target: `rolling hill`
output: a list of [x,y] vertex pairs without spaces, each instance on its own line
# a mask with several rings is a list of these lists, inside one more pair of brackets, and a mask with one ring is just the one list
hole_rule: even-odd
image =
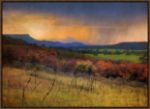
[[103,48],[116,49],[131,49],[140,50],[147,49],[148,43],[146,42],[122,42],[117,44],[109,45],[87,45],[80,42],[70,42],[66,43],[58,41],[52,41],[42,40],[42,41],[34,39],[29,35],[27,34],[6,34],[2,36],[5,37],[10,37],[8,38],[18,39],[23,41],[29,44],[35,44],[39,46],[51,47],[55,47],[70,48],[68,49],[75,48],[98,48],[105,49]]

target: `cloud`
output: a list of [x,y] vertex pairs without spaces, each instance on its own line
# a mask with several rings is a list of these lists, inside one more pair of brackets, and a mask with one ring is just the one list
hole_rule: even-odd
[[113,22],[113,20],[109,20],[104,21],[98,20],[93,23],[92,19],[87,21],[86,18],[84,22],[84,20],[77,19],[66,16],[60,16],[52,14],[46,14],[29,12],[17,11],[13,11],[8,10],[10,11],[4,11],[3,18],[3,34],[29,34],[34,38],[40,40],[65,41],[63,42],[74,41],[79,41],[88,44],[112,44],[127,41],[147,41],[147,36],[148,38],[147,31],[147,17],[143,16],[136,17],[136,19],[121,19],[117,21]]
[[[52,15],[47,15],[35,14],[16,12],[7,12],[9,13],[5,13],[3,17],[3,33],[11,33],[9,34],[17,33],[19,34],[26,33],[30,34],[33,38],[41,40],[68,40],[66,39],[69,35],[70,36],[74,39],[79,41],[81,40],[88,39],[88,38],[91,34],[90,35],[90,30],[88,26],[83,25],[79,24],[80,23],[75,20],[73,20],[73,19],[69,21],[69,20],[64,18],[60,18],[56,16]],[[65,24],[66,22],[66,26]]]
[[148,36],[147,32],[148,34],[147,21],[147,17],[146,17],[141,16],[137,18],[132,20],[131,19],[127,20],[121,19],[117,22],[111,22],[111,24],[109,25],[102,24],[104,25],[98,24],[101,26],[97,27],[94,27],[95,31],[95,37],[97,42],[96,42],[97,44],[99,40],[99,44],[109,44],[107,43],[112,44],[122,42],[127,42],[131,41],[129,42],[136,41],[148,41]]

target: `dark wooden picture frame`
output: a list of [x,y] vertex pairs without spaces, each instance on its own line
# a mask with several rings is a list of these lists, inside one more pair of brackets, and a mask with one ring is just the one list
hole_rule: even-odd
[[[1,93],[0,96],[1,96],[1,108],[149,108],[150,107],[150,104],[149,101],[149,82],[150,75],[149,75],[149,56],[150,56],[150,54],[149,54],[149,46],[150,46],[150,44],[149,44],[150,31],[149,31],[149,19],[150,13],[149,8],[150,8],[150,2],[146,0],[140,0],[140,1],[126,1],[126,0],[119,1],[108,0],[109,1],[93,0],[94,1],[86,0],[81,1],[81,0],[75,0],[75,1],[71,0],[70,1],[64,1],[64,0],[56,1],[56,0],[50,0],[46,1],[37,0],[37,1],[32,1],[32,0],[27,1],[26,0],[3,0],[3,1],[1,1],[1,37],[0,38],[1,41],[0,42],[1,47],[0,47],[1,53],[1,77],[0,80],[1,80]],[[3,28],[3,21],[5,20],[3,19],[3,14],[5,13],[3,12],[3,7],[5,6],[3,5],[4,3],[25,3],[28,2],[28,3],[33,3],[36,2],[36,3],[146,3],[147,4],[147,45],[146,45],[146,51],[147,58],[144,58],[146,62],[144,63],[145,65],[140,70],[141,64],[138,66],[137,64],[135,68],[135,65],[130,64],[128,64],[128,61],[126,65],[126,62],[125,61],[126,69],[127,67],[134,67],[134,69],[133,70],[136,70],[135,72],[137,72],[140,71],[142,69],[142,72],[144,68],[147,68],[147,76],[142,80],[142,83],[141,80],[139,80],[137,78],[141,78],[136,75],[136,79],[134,79],[133,84],[132,84],[132,79],[131,79],[131,84],[130,84],[130,79],[127,79],[127,81],[124,81],[124,80],[117,80],[116,77],[118,78],[118,77],[124,78],[119,75],[118,73],[117,75],[112,74],[113,71],[111,72],[110,69],[107,69],[108,76],[107,74],[105,75],[102,74],[102,77],[100,81],[107,81],[108,80],[111,85],[108,89],[115,89],[115,86],[117,90],[118,86],[116,86],[116,84],[121,85],[121,84],[129,85],[129,86],[126,86],[130,88],[131,85],[131,90],[130,89],[126,89],[124,88],[128,94],[126,94],[126,97],[130,97],[129,93],[135,94],[135,96],[139,96],[138,94],[144,93],[145,97],[144,99],[148,99],[146,100],[148,102],[145,104],[140,105],[140,103],[139,103],[139,105],[130,105],[130,102],[129,101],[127,101],[129,105],[117,105],[114,103],[115,105],[109,105],[109,102],[107,106],[107,103],[105,105],[91,105],[87,103],[87,105],[73,105],[72,103],[71,105],[65,105],[65,102],[64,105],[59,105],[59,102],[58,105],[44,105],[44,103],[40,106],[40,105],[34,106],[34,102],[33,102],[33,105],[29,103],[28,103],[27,97],[29,99],[31,97],[32,100],[34,98],[36,100],[38,99],[38,97],[36,98],[36,96],[32,96],[32,94],[36,94],[34,92],[37,89],[37,91],[41,91],[44,90],[44,88],[47,88],[47,90],[45,92],[43,92],[44,94],[41,95],[42,97],[40,98],[41,99],[41,104],[42,102],[46,102],[46,99],[48,99],[49,94],[53,99],[56,91],[60,90],[60,93],[62,91],[62,93],[69,93],[69,94],[73,94],[68,92],[74,89],[77,91],[76,96],[81,93],[82,97],[78,97],[79,100],[82,99],[83,95],[85,94],[83,92],[87,93],[88,96],[95,96],[96,99],[96,93],[100,93],[95,91],[96,89],[98,87],[97,84],[99,85],[97,81],[97,78],[99,74],[97,74],[97,68],[96,68],[96,73],[94,77],[93,74],[90,74],[94,72],[95,73],[95,65],[97,65],[97,64],[95,64],[98,61],[95,59],[95,60],[92,60],[92,62],[86,61],[87,56],[86,58],[82,60],[79,60],[79,65],[78,62],[74,62],[78,64],[75,66],[76,69],[75,69],[72,71],[72,66],[69,66],[70,64],[66,64],[68,66],[67,69],[68,71],[72,71],[72,73],[70,74],[58,73],[58,74],[52,73],[52,74],[50,74],[50,78],[47,78],[47,77],[49,77],[47,74],[45,74],[46,76],[45,77],[41,74],[37,72],[42,72],[43,71],[44,73],[43,74],[47,71],[51,70],[44,67],[43,66],[37,65],[38,61],[41,59],[38,60],[36,57],[33,56],[32,59],[31,58],[27,60],[30,60],[30,64],[26,64],[24,63],[24,59],[22,59],[27,57],[23,57],[26,56],[25,52],[23,51],[25,55],[22,55],[22,56],[20,60],[19,59],[17,60],[19,63],[15,62],[15,64],[14,64],[14,61],[11,63],[11,60],[13,60],[13,58],[10,57],[9,59],[9,56],[14,54],[13,53],[15,50],[12,49],[11,47],[6,48],[13,51],[10,54],[6,55],[3,47],[5,47],[5,44],[7,45],[8,43],[13,43],[13,40],[9,39],[9,35],[6,35],[3,33],[4,28]],[[17,80],[18,78],[16,80],[14,79],[14,81],[18,82],[17,84],[12,82],[13,78],[15,78],[15,74],[16,72],[14,72],[15,73],[10,75],[10,76],[13,76],[8,78],[11,78],[10,81],[8,80],[7,83],[6,82],[7,79],[5,80],[4,75],[8,77],[8,75],[9,73],[6,72],[9,68],[4,71],[5,62],[8,61],[8,63],[6,63],[6,67],[8,65],[8,67],[9,67],[9,65],[13,65],[13,63],[16,69],[13,69],[8,72],[18,70],[19,72],[27,72],[27,74],[25,73],[22,74],[25,75],[26,78],[23,80],[26,83],[23,84]],[[16,103],[18,102],[19,103],[19,105],[16,104],[13,105],[13,101],[11,101],[11,98],[12,96],[8,99],[8,98],[4,98],[7,99],[7,100],[4,100],[3,96],[4,97],[4,93],[6,94],[6,92],[5,91],[7,91],[7,93],[10,93],[9,90],[6,90],[4,91],[3,89],[4,87],[6,85],[8,87],[6,84],[8,84],[9,83],[10,88],[12,87],[13,90],[13,85],[16,85],[16,86],[14,86],[17,89],[18,87],[22,87],[20,88],[20,92],[18,92],[20,95],[18,96],[17,94],[15,95],[12,94],[14,96],[18,97]],[[59,57],[59,60],[57,61],[57,64],[61,63],[62,62],[63,63],[64,60],[66,62],[68,60],[68,58],[65,57],[65,58],[63,57],[65,54],[63,54],[60,48],[61,52],[56,50],[56,52],[55,52],[55,45],[54,48],[52,47],[52,49],[49,50],[47,56],[51,56],[53,60],[55,58],[55,56],[59,56],[59,53],[62,55]],[[111,68],[118,68],[118,69],[122,69],[121,65],[123,64],[120,61],[112,61],[111,59],[106,60],[106,62],[104,61],[104,64],[108,67],[109,66],[108,63],[111,63],[112,67]],[[52,68],[53,72],[65,72],[66,69],[60,70],[60,65],[57,66],[57,65],[55,66],[55,63],[56,61],[52,61],[50,59],[51,65],[48,64],[47,66],[49,67]],[[137,81],[141,83],[138,83],[138,87],[142,87],[142,86],[144,84],[146,88],[146,91],[142,92],[144,90],[139,88],[140,91],[134,90],[134,88],[132,89],[132,85],[134,86],[134,82]],[[35,50],[35,52],[39,53],[38,50],[37,51],[35,49],[38,49],[40,50],[43,51],[43,54],[45,53],[44,50],[46,51],[45,49],[43,49],[45,46],[42,45],[40,48],[36,48],[37,45],[31,44],[31,53],[33,50]],[[77,58],[76,57],[74,58],[73,59],[78,59],[78,54],[80,56],[80,53],[88,51],[75,51],[75,52],[78,52],[76,54],[73,54],[77,56]],[[45,82],[45,79],[44,82],[41,80],[41,78],[47,78],[46,82]],[[75,49],[69,49],[69,52],[74,52]],[[66,89],[63,89],[64,86],[66,88],[66,84],[68,85],[67,87],[70,87],[67,90]],[[19,42],[19,44],[22,44],[26,46],[26,43],[22,42]],[[23,48],[16,47],[15,49],[22,50]],[[140,97],[136,99],[137,100],[138,99],[138,102],[140,102],[140,99],[142,99],[142,97]],[[49,102],[53,102],[53,100],[49,100],[47,103],[54,104]],[[38,88],[40,85],[44,86],[43,89],[42,88],[42,87],[38,89]],[[108,87],[100,87],[102,90]],[[118,94],[121,93],[122,89],[118,89],[118,90],[121,90],[120,92],[118,91]],[[64,82],[66,78],[67,81],[69,81],[69,83]],[[6,102],[8,100],[8,102],[10,102],[10,105],[8,105]],[[103,49],[103,47],[105,48],[105,46],[103,46],[98,49]],[[31,72],[28,70],[30,68],[33,70]],[[21,55],[20,53],[17,54],[17,53],[15,55],[17,55],[18,56]],[[85,76],[85,80],[82,80],[82,77],[84,77]],[[44,58],[44,55],[41,55],[41,58]],[[109,46],[106,46],[106,49],[109,48]],[[71,55],[69,59],[72,59],[72,56]],[[28,88],[30,84],[31,85],[30,87],[31,89]],[[96,56],[97,52],[93,55]],[[3,37],[6,37],[6,39],[3,39]],[[14,60],[18,58],[14,57]],[[24,69],[19,71],[19,67],[20,69]],[[80,72],[79,75],[76,72]],[[65,75],[69,75],[69,76],[65,77]],[[122,83],[116,83],[121,81]],[[44,86],[46,83],[48,86]],[[15,90],[14,92],[18,93],[16,91],[18,90]],[[132,93],[137,91],[136,95],[135,93]],[[99,64],[102,65],[101,61]],[[44,61],[46,65],[46,60]],[[63,79],[60,79],[61,77],[62,76]],[[76,81],[81,81],[81,83]],[[130,69],[127,69],[128,72]],[[3,73],[6,72],[6,75]],[[68,79],[71,76],[71,79]],[[5,59],[6,57],[8,57],[7,59]],[[23,64],[21,64],[21,62],[23,62]],[[81,70],[85,68],[85,70]],[[84,75],[83,73],[87,73]],[[49,82],[47,82],[47,80],[49,80]],[[93,93],[90,95],[89,93]],[[10,42],[7,42],[7,41],[10,41]],[[82,61],[85,61],[85,62],[82,62]],[[9,64],[9,61],[11,64]],[[20,77],[22,79],[23,77]],[[145,81],[145,78],[146,78],[146,81]],[[59,84],[62,84],[62,85],[59,85]],[[85,84],[88,84],[88,85],[85,85]],[[69,96],[69,95],[66,95],[66,96]],[[112,95],[112,97],[115,97]],[[146,98],[146,95],[147,95],[147,98]],[[58,101],[61,101],[60,99]],[[69,99],[68,99],[68,102],[69,102]],[[44,70],[42,68],[44,68]],[[124,87],[124,85],[122,87]],[[71,98],[72,95],[70,97]],[[85,98],[83,98],[85,100]]]

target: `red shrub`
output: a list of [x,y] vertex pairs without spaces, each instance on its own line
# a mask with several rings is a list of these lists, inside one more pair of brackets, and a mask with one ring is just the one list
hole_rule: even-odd
[[147,81],[148,72],[147,68],[147,64],[143,64],[127,63],[123,62],[119,63],[115,63],[110,61],[98,61],[95,63],[95,67],[96,66],[98,70],[101,75],[109,77],[110,76],[116,77],[119,76],[123,78],[126,78],[132,80]]

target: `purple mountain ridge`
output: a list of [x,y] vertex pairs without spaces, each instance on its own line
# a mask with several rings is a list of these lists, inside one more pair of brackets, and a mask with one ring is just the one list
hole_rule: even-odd
[[148,45],[148,43],[146,42],[122,42],[117,44],[107,45],[92,45],[84,44],[80,42],[69,42],[65,43],[60,41],[52,41],[42,40],[42,41],[34,39],[29,35],[27,34],[4,34],[3,36],[12,38],[21,40],[29,44],[35,44],[39,46],[51,47],[55,47],[70,48],[100,48],[105,49],[103,48],[122,49],[133,49],[140,50],[147,49]]
[[27,34],[4,34],[6,35],[2,35],[4,36],[16,39],[19,39],[24,41],[29,44],[35,44],[40,46],[53,47],[61,47],[65,48],[76,47],[85,47],[86,45],[82,43],[78,42],[70,42],[66,43],[57,41],[53,41],[41,40],[42,41],[34,39],[29,35]]

